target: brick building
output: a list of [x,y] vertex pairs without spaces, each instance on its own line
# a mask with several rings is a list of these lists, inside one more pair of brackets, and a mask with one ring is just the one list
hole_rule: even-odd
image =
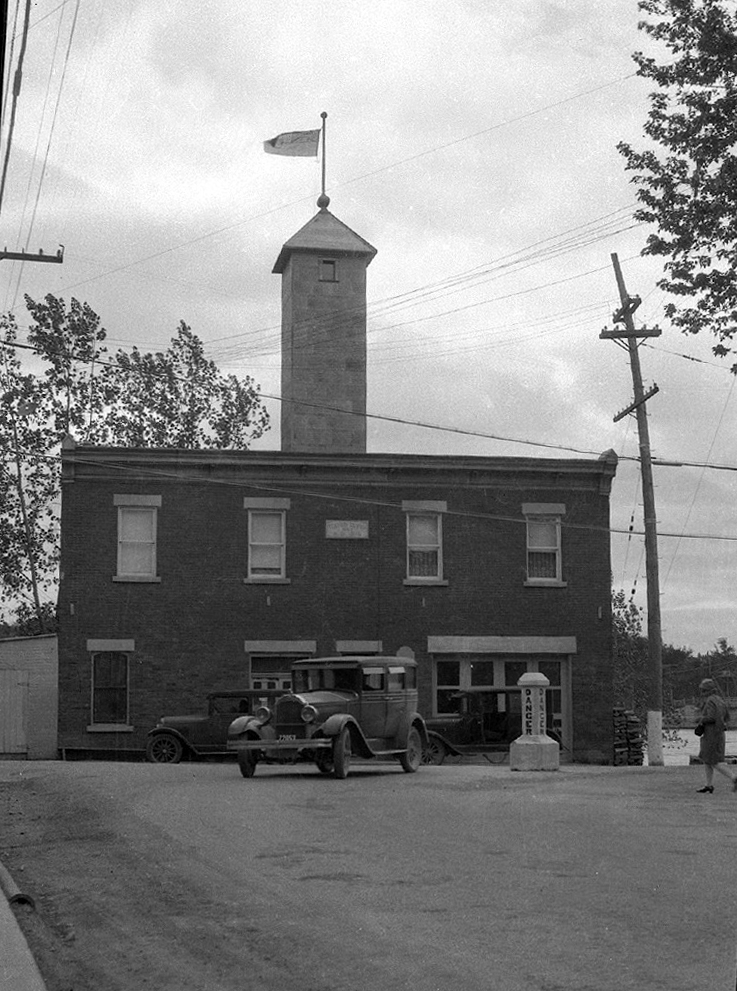
[[334,217],[321,196],[320,212],[284,246],[273,270],[282,276],[283,415],[281,452],[146,451],[64,445],[59,653],[59,746],[65,750],[143,750],[147,731],[163,713],[199,711],[208,692],[221,689],[286,685],[293,658],[341,653],[409,654],[417,659],[421,711],[429,717],[452,712],[458,689],[514,686],[524,670],[542,670],[551,681],[550,699],[565,758],[606,763],[612,754],[609,496],[617,458],[612,451],[591,460],[406,455],[366,453],[366,269],[376,250]]

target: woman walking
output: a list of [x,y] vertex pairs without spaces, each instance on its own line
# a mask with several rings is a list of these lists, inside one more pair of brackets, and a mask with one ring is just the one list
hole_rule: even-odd
[[695,732],[701,736],[699,756],[705,768],[706,782],[705,786],[697,790],[701,793],[714,793],[713,778],[715,770],[729,779],[732,784],[733,791],[737,791],[737,779],[729,770],[725,762],[725,727],[729,719],[729,710],[713,679],[705,679],[700,683],[701,703],[701,716]]

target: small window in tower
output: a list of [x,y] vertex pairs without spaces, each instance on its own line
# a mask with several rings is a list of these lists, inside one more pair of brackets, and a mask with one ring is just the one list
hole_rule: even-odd
[[332,259],[320,259],[319,279],[320,281],[331,282],[337,282],[337,270],[336,261]]

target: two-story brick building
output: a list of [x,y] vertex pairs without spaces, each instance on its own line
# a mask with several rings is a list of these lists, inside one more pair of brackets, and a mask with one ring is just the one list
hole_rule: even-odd
[[274,267],[283,283],[282,451],[130,450],[76,446],[70,438],[63,451],[62,540],[59,652],[59,744],[65,751],[144,750],[146,733],[163,713],[198,711],[207,693],[218,689],[278,686],[288,683],[290,661],[299,657],[341,653],[412,654],[419,662],[420,709],[428,716],[451,714],[459,690],[514,686],[524,671],[541,670],[551,681],[550,699],[565,758],[607,763],[612,753],[609,495],[617,461],[613,451],[589,460],[381,454],[366,452],[366,269],[376,250],[334,217],[321,196],[319,213],[284,246]]

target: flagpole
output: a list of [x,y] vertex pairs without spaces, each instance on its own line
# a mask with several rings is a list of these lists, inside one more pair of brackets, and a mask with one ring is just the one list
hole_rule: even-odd
[[326,175],[325,145],[326,129],[326,123],[327,113],[323,111],[321,114],[322,122],[322,196],[325,197]]

